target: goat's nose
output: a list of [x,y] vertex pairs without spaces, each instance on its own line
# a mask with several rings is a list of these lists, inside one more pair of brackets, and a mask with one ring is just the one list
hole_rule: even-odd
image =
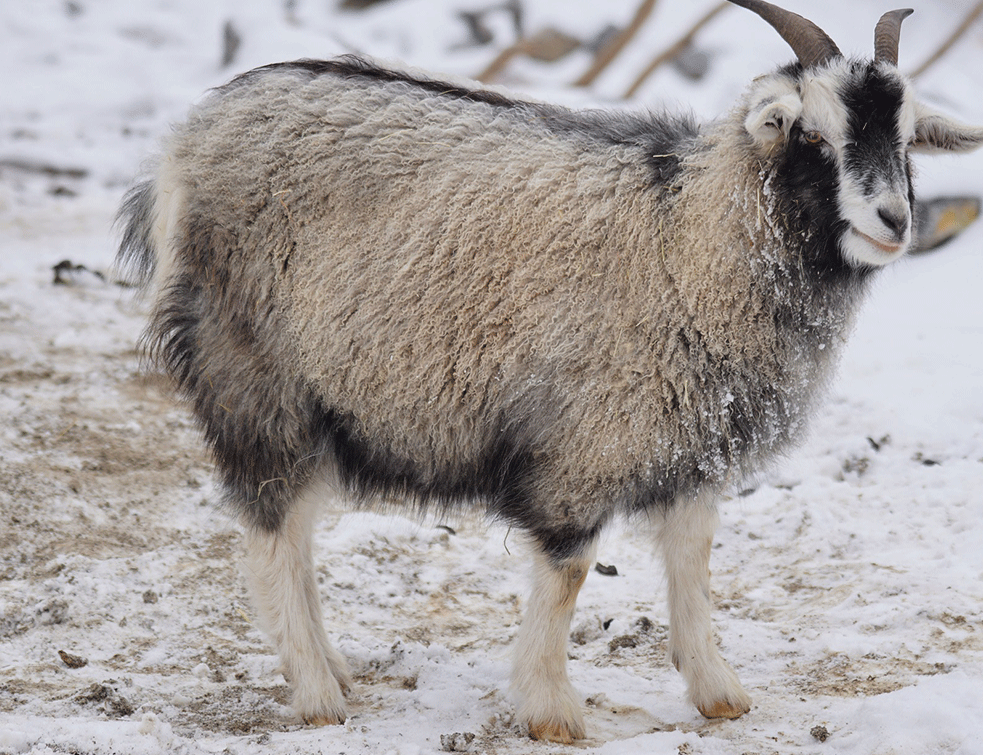
[[879,208],[877,211],[878,216],[882,222],[894,235],[897,241],[902,241],[906,234],[909,222],[909,214],[906,208],[902,208]]

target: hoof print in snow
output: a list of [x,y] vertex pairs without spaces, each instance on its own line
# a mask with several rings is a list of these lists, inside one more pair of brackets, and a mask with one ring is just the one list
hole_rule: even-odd
[[122,696],[110,682],[105,683],[94,683],[89,687],[75,696],[75,702],[86,705],[94,705],[111,717],[118,718],[130,716],[134,713],[135,709],[128,699]]
[[471,752],[473,743],[475,738],[475,734],[470,732],[457,732],[450,734],[443,734],[440,736],[441,750],[445,752]]

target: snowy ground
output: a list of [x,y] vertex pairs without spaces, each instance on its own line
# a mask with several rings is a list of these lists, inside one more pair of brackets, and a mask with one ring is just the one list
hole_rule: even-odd
[[[983,745],[983,311],[983,226],[978,225],[938,253],[901,262],[884,274],[861,319],[831,397],[806,444],[753,490],[724,503],[713,563],[717,624],[723,650],[755,700],[753,711],[737,721],[708,722],[683,701],[683,682],[665,658],[666,618],[660,572],[641,533],[612,531],[598,559],[618,566],[618,577],[592,573],[581,594],[571,648],[573,682],[585,699],[590,739],[575,748],[531,742],[515,724],[507,691],[508,649],[517,629],[527,577],[522,542],[501,527],[468,521],[425,523],[331,511],[317,535],[324,614],[357,679],[350,720],[342,727],[311,729],[293,720],[275,658],[252,621],[237,568],[238,533],[218,508],[208,462],[185,410],[173,400],[163,377],[141,373],[134,347],[143,319],[129,292],[84,270],[55,286],[51,267],[63,259],[105,273],[114,253],[110,226],[120,195],[156,141],[202,91],[241,70],[269,61],[358,50],[456,74],[475,75],[512,39],[511,18],[502,10],[487,16],[496,41],[484,48],[460,46],[468,36],[455,11],[491,6],[481,0],[392,0],[362,14],[342,14],[325,0],[314,2],[155,0],[47,0],[4,4],[0,16],[0,435],[0,753],[134,754],[179,753],[424,753],[464,750],[480,753],[982,753]],[[790,57],[784,43],[757,18],[732,8],[698,38],[711,72],[696,84],[669,67],[650,80],[632,105],[685,101],[706,117],[724,110],[749,78]],[[515,60],[503,82],[539,97],[611,107],[652,55],[672,42],[710,3],[663,0],[639,38],[589,92],[565,87],[587,67],[588,53],[578,52],[555,65]],[[978,27],[918,85],[924,97],[965,120],[983,124],[983,28]],[[529,32],[551,25],[585,39],[632,16],[634,1],[527,0],[524,21]],[[867,53],[881,1],[790,2],[788,6],[815,19],[848,51]],[[972,4],[966,0],[917,1],[902,38],[902,64],[920,63]],[[983,193],[983,156],[920,162],[922,194]],[[220,67],[222,24],[231,19],[243,41],[232,66]]]

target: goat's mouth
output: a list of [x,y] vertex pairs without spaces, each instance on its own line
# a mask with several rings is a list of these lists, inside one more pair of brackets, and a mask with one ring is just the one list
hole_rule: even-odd
[[851,232],[878,250],[885,254],[892,255],[897,254],[905,249],[907,245],[906,243],[887,243],[879,241],[868,235],[858,230],[855,226],[851,226]]

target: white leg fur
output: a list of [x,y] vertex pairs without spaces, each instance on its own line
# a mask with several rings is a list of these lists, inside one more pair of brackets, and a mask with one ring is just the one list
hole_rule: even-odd
[[686,680],[690,699],[702,714],[709,718],[736,718],[750,710],[751,701],[734,672],[718,653],[712,629],[709,562],[713,536],[719,522],[716,508],[703,502],[679,500],[670,509],[659,527],[657,537],[665,563],[668,582],[668,596],[670,619],[669,644],[670,659]]
[[352,684],[344,659],[330,644],[324,629],[312,558],[312,533],[315,520],[316,497],[312,489],[299,497],[279,531],[271,533],[251,527],[246,533],[246,573],[254,603],[264,628],[271,638],[280,657],[284,673],[293,689],[292,706],[306,723],[316,725],[338,724],[346,720],[346,711],[343,693]]
[[519,719],[528,724],[530,735],[536,739],[568,743],[585,736],[581,701],[567,677],[567,642],[578,593],[594,560],[595,547],[591,547],[585,556],[555,564],[537,548],[534,563],[533,587],[516,643],[511,686],[517,699]]

